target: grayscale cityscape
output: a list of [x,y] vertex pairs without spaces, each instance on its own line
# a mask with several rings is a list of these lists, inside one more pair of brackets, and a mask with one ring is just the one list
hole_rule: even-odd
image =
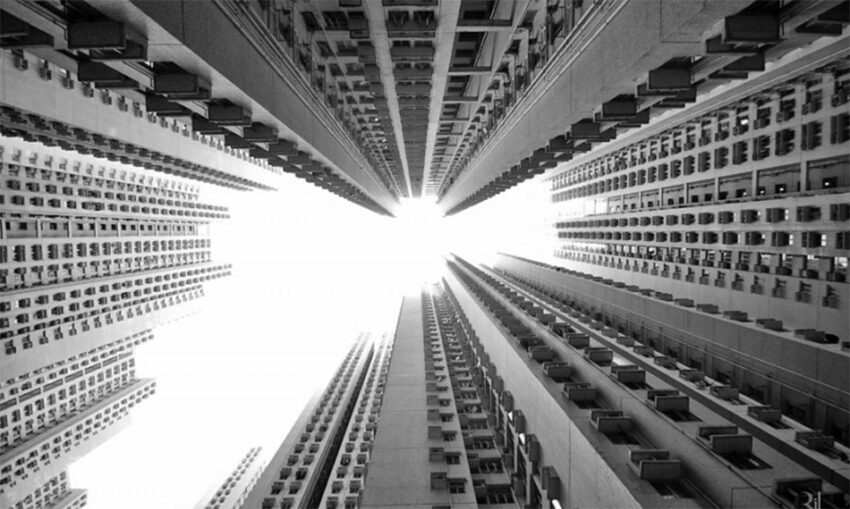
[[850,0],[2,0],[0,18],[0,509],[424,509],[765,508],[838,509],[850,506]]

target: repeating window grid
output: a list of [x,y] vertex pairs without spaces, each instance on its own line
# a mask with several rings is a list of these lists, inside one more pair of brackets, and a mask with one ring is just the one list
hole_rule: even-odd
[[51,364],[44,365],[34,370],[0,382],[0,403],[35,388],[52,384],[58,379],[62,379],[70,373],[82,367],[84,368],[96,363],[105,361],[115,356],[124,357],[136,347],[153,339],[153,333],[149,330],[145,330],[97,347]]
[[[514,270],[518,268],[516,265],[511,265],[506,269],[502,269],[510,280],[518,281],[520,284],[518,288],[528,287],[533,291],[537,290],[545,292],[544,288],[551,284],[551,280],[547,278],[544,274],[535,271],[534,277],[528,278],[527,275],[519,276],[514,274]],[[555,269],[555,267],[541,262],[536,262],[516,257],[510,257],[527,263],[548,269]],[[778,470],[776,471],[781,471],[781,467],[774,465]],[[650,351],[655,347],[651,344]],[[790,467],[790,464],[785,465]],[[671,354],[675,356],[677,354]]]
[[231,493],[237,488],[250,467],[257,459],[260,451],[260,447],[254,447],[249,450],[236,467],[226,479],[205,506],[206,509],[216,509],[220,507],[230,498],[243,499],[252,486],[262,469],[253,469],[257,475],[246,484],[243,490],[234,497],[230,497]]
[[[559,245],[554,255],[568,260],[741,291],[769,297],[789,297],[838,309],[846,272],[850,235],[845,226],[849,210],[842,195],[828,194],[846,188],[848,127],[847,90],[850,85],[846,59],[838,62],[839,73],[823,72],[779,86],[648,139],[567,170],[553,179],[553,201],[598,194],[602,203],[591,220],[568,220],[571,214],[579,216],[587,212],[568,203],[561,209],[564,218],[555,223]],[[782,278],[751,272],[766,265],[761,259],[779,253],[788,269],[777,268]],[[700,222],[672,221],[689,229],[670,228],[668,207],[676,207],[676,216],[700,217]],[[797,192],[819,192],[819,199],[807,205],[796,198]],[[618,187],[644,186],[649,190],[614,196]],[[819,210],[819,218],[799,217],[800,210]],[[722,176],[704,180],[699,171],[721,172]],[[683,184],[661,187],[659,183],[669,178]],[[785,218],[770,219],[775,210],[785,210]],[[743,174],[727,175],[731,168],[746,168]],[[660,207],[655,216],[639,216]],[[617,178],[607,175],[629,169]],[[623,230],[622,226],[637,226],[637,230]],[[807,264],[794,257],[811,258]],[[822,263],[810,257],[827,257]],[[769,198],[769,202],[748,202]],[[800,175],[809,175],[808,183]]]
[[[551,178],[553,192],[629,169],[644,169],[683,160],[683,156],[707,152],[714,154],[714,149],[742,141],[751,141],[767,134],[776,142],[776,134],[791,128],[800,128],[814,121],[825,124],[819,132],[824,138],[820,144],[806,142],[806,151],[847,142],[846,117],[841,117],[835,138],[827,134],[832,118],[846,114],[846,91],[850,85],[850,75],[846,72],[847,60],[837,62],[844,70],[838,77],[828,69],[809,74],[807,78],[791,80],[766,91],[761,91],[746,99],[727,105],[701,117],[688,120],[649,139],[641,140],[601,156],[589,155],[591,161],[574,163],[570,167]],[[563,191],[552,195],[556,202],[567,196]]]
[[[440,289],[439,295],[436,299],[437,306],[446,317],[445,325],[448,332],[444,333],[453,351],[463,350],[465,345],[470,356],[466,365],[480,369],[491,391],[493,386],[489,379],[488,368],[479,355],[479,351],[473,347],[470,338],[475,338],[475,333],[466,326],[462,312],[457,308],[447,292]],[[493,415],[499,418],[499,411],[495,414],[485,413],[481,408],[472,414],[466,414],[471,418],[479,419],[482,426],[469,426],[465,428],[472,436],[472,449],[480,449],[484,444],[486,449],[493,449],[495,436],[486,415]],[[507,484],[509,479],[503,466],[500,448],[494,448],[500,454],[491,460],[481,460],[479,470],[472,472],[473,480],[477,474],[501,474],[502,481]],[[500,496],[489,497],[494,491],[488,490],[488,503],[511,503],[514,499],[509,487],[507,491]],[[463,376],[454,384],[466,390],[475,389],[473,376]],[[492,399],[498,402],[498,393],[492,393]],[[502,416],[502,423],[506,421]]]
[[[28,349],[34,346],[32,330],[41,330],[40,334],[35,334],[38,344],[44,344],[51,339],[46,331],[51,330],[54,341],[64,336],[63,327],[69,336],[78,333],[77,324],[84,331],[103,326],[102,315],[107,325],[116,320],[122,321],[125,310],[128,317],[151,312],[155,309],[174,304],[174,298],[185,300],[199,295],[204,281],[224,276],[229,273],[229,265],[195,267],[149,273],[135,278],[127,276],[93,284],[77,284],[57,289],[50,293],[43,293],[35,290],[16,296],[16,301],[0,301],[0,310],[5,316],[0,317],[0,338],[5,339],[4,348],[0,355],[14,355],[19,348]],[[20,308],[21,301],[26,299],[26,307]],[[64,328],[60,323],[71,323]],[[155,280],[161,276],[162,282]]]
[[61,327],[56,327],[51,331],[52,337],[43,331],[38,335],[25,334],[3,343],[3,350],[0,350],[0,355],[10,356],[36,347],[48,343],[52,340],[58,340],[105,326],[143,316],[147,313],[163,310],[179,304],[188,302],[203,295],[202,285],[197,285],[186,288],[163,293],[157,301],[149,298],[135,301],[129,305],[119,309],[106,308],[90,322],[86,319],[68,326],[63,331]]
[[43,509],[49,507],[63,498],[68,494],[69,486],[67,474],[64,470],[59,475],[49,478],[43,485],[36,489],[25,498],[14,505],[13,509]]
[[[24,213],[8,217],[1,226],[0,235],[7,240],[18,239],[22,240],[33,239],[70,239],[103,238],[107,240],[111,238],[123,238],[143,237],[139,240],[173,240],[168,237],[198,237],[206,232],[206,224],[177,219],[165,220],[141,218],[95,218],[64,216],[41,216]],[[158,237],[155,239],[144,239],[144,237]]]
[[216,219],[228,219],[227,207],[198,202],[195,196],[190,200],[163,196],[164,192],[150,186],[120,184],[108,178],[92,178],[54,170],[39,170],[30,166],[2,163],[0,174],[0,199],[10,212],[22,213],[86,215],[92,217],[110,217],[133,218],[144,216],[155,218],[159,216],[170,218],[177,217],[201,222]]
[[302,482],[310,478],[314,469],[321,466],[314,462],[315,457],[321,455],[324,448],[328,446],[325,434],[334,420],[342,398],[349,388],[349,384],[367,345],[366,337],[361,336],[352,347],[337,370],[313,411],[312,419],[306,424],[299,441],[287,457],[285,465],[277,465],[279,472],[278,478],[270,485],[268,495],[264,500],[264,504],[280,504],[296,506],[306,494],[302,488]]
[[[430,292],[423,292],[423,310],[430,330],[427,334],[433,342],[431,347],[432,351],[438,352],[442,358],[450,361],[447,376],[437,381],[446,381],[445,391],[450,397],[451,413],[441,412],[441,424],[442,438],[445,443],[445,462],[451,465],[461,465],[464,448],[469,448],[468,441],[470,437],[467,431],[464,431],[458,419],[453,418],[447,421],[442,417],[468,414],[465,397],[470,396],[465,389],[457,390],[469,380],[466,361],[462,355],[458,339],[453,327],[453,317],[442,296],[439,286],[435,285]],[[468,479],[462,478],[449,479],[448,487],[451,494],[461,494],[466,492],[465,485]],[[462,469],[468,475],[468,466]],[[462,441],[456,443],[458,436]]]
[[70,422],[65,426],[56,427],[35,443],[22,445],[20,452],[0,465],[0,494],[13,487],[19,482],[26,479],[33,471],[44,467],[68,454],[78,446],[125,417],[134,406],[151,395],[155,389],[155,383],[151,381],[137,381],[134,385],[125,388],[123,396],[87,417],[81,416],[77,424]]
[[[363,484],[368,463],[371,441],[377,426],[377,415],[380,411],[373,405],[382,393],[391,351],[385,341],[378,345],[362,389],[355,405],[357,409],[347,427],[345,434],[346,439],[335,461],[331,481],[326,488],[319,507],[325,507],[339,496],[347,494],[359,494]],[[366,408],[371,408],[367,416]]]
[[[815,200],[803,198],[746,204],[710,205],[694,209],[665,209],[652,212],[622,214],[565,221],[559,221],[554,224],[561,249],[592,253],[633,253],[651,248],[658,249],[684,246],[684,249],[723,249],[745,252],[779,251],[789,254],[812,254],[820,256],[847,256],[850,244],[839,239],[847,230],[847,221],[850,216],[850,206],[842,195],[824,195]],[[818,237],[808,238],[813,231]]]
[[178,238],[146,238],[142,240],[115,240],[52,242],[35,241],[31,240],[9,242],[0,247],[0,262],[3,273],[0,277],[0,290],[12,290],[35,286],[44,286],[58,283],[118,275],[131,272],[156,270],[179,266],[211,262],[210,239]]
[[67,157],[56,157],[44,147],[38,150],[33,150],[13,138],[4,138],[0,144],[0,174],[18,178],[25,176],[30,179],[39,179],[47,185],[54,183],[62,185],[67,184],[89,188],[102,188],[117,192],[126,192],[175,200],[197,201],[199,196],[199,187],[182,181],[129,171],[126,166],[117,167],[103,165],[103,160],[92,157],[67,159]]
[[32,388],[16,399],[10,399],[0,406],[7,406],[0,411],[0,454],[49,427],[83,411],[135,381],[135,370],[131,351],[121,355],[117,355],[102,362],[86,366],[76,364],[77,368],[64,377],[43,386]]
[[[194,134],[184,122],[159,116],[145,111],[145,104],[128,99],[116,91],[102,90],[96,95],[88,84],[83,84],[75,91],[73,86],[75,75],[64,69],[69,79],[70,88],[57,81],[45,85],[44,79],[30,82],[38,86],[52,86],[56,93],[65,94],[67,100],[93,102],[95,108],[109,110],[102,113],[108,115],[125,115],[137,118],[141,131],[156,129],[154,136],[160,137],[161,130],[170,130],[177,136],[190,139],[197,143],[189,153],[201,153],[211,150],[226,154],[229,165],[246,165],[250,168],[260,168],[272,174],[281,174],[282,170],[268,164],[261,159],[252,158],[245,151],[229,149],[219,137]],[[1,113],[15,121],[16,127],[36,135],[47,136],[60,146],[71,150],[82,141],[91,139],[98,150],[114,153],[140,165],[147,163],[155,168],[165,161],[180,169],[187,166],[195,168],[195,173],[187,173],[188,177],[229,187],[245,189],[239,179],[229,175],[210,180],[211,169],[188,160],[165,157],[157,152],[106,138],[102,135],[71,127],[58,122],[31,115],[7,105]],[[250,182],[250,188],[265,188],[262,184]],[[208,175],[198,176],[198,170]]]
[[[657,184],[649,186],[645,191],[612,196],[609,194],[599,199],[594,214],[625,214],[636,211],[668,207],[685,208],[717,204],[721,202],[734,203],[744,203],[748,200],[768,198],[778,198],[795,193],[799,184],[800,164],[771,164],[755,170],[749,169],[743,173],[719,178],[719,189],[714,178],[706,180],[697,175],[685,184],[662,187]],[[830,186],[840,189],[849,185],[845,176],[846,157],[842,158],[842,148],[836,146],[832,153],[818,153],[807,159],[810,174],[818,168],[817,172],[823,182],[811,181],[803,191],[831,192]],[[582,207],[573,207],[569,202],[561,212],[562,217],[581,216],[587,213],[582,201]],[[790,180],[789,184],[772,188],[773,182],[778,179],[774,175],[777,171],[794,176],[798,180]],[[586,197],[588,193],[580,192],[568,199]],[[770,180],[762,186],[754,186],[763,180]],[[684,189],[689,190],[686,198]],[[599,194],[608,192],[602,189]],[[661,190],[665,196],[658,195]]]

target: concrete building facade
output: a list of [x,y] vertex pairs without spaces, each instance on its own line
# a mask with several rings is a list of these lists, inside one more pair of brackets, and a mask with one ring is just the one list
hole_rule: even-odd
[[[6,86],[25,119],[8,118],[32,136],[134,160],[141,164],[247,190],[275,188],[280,173],[290,173],[375,212],[391,215],[402,197],[434,197],[447,213],[456,213],[586,151],[586,142],[607,141],[647,123],[669,108],[684,108],[718,86],[762,71],[773,61],[816,40],[841,36],[841,2],[750,2],[743,0],[669,2],[662,0],[583,2],[568,0],[471,0],[303,1],[299,0],[183,2],[91,0],[53,6],[31,1],[9,2],[3,11],[10,24],[3,43],[13,54]],[[122,122],[138,125],[135,133],[106,133],[99,116],[80,117],[84,107],[116,116],[109,108],[123,111]],[[198,155],[186,139],[178,146],[166,140],[160,129],[172,130],[195,142],[219,149],[219,153]],[[58,76],[29,90],[18,88],[15,77],[26,71]]]
[[310,402],[242,504],[263,509],[297,507],[754,507],[806,505],[814,495],[825,508],[847,506],[850,429],[848,286],[850,147],[850,44],[847,0],[789,1],[714,0],[386,0],[20,1],[0,4],[0,503],[14,507],[84,504],[84,494],[67,490],[66,466],[125,424],[127,411],[153,391],[153,381],[136,379],[132,348],[150,339],[153,326],[186,314],[209,280],[228,274],[229,266],[212,262],[208,224],[228,217],[226,208],[201,201],[201,185],[246,191],[274,190],[287,172],[379,214],[392,215],[402,198],[430,196],[451,216],[540,174],[551,184],[553,257],[537,261],[505,253],[489,268],[452,257],[445,281],[403,301],[393,339],[360,336],[328,387]]
[[[229,274],[229,265],[212,263],[208,222],[227,218],[226,209],[198,201],[198,189],[184,180],[162,178],[118,161],[106,162],[96,156],[68,150],[6,131],[18,137],[0,137],[0,168],[2,207],[0,214],[0,343],[0,504],[4,507],[46,507],[45,486],[65,472],[69,465],[125,426],[129,410],[152,394],[156,383],[136,377],[133,349],[153,338],[151,328],[193,312],[194,300],[203,295],[203,282]],[[65,507],[86,503],[84,493],[69,492],[74,497],[61,499]]]
[[[374,347],[368,334],[361,334],[351,348],[327,387],[315,395],[306,406],[264,470],[259,480],[251,491],[243,507],[288,508],[317,506],[324,496],[330,479],[335,476],[334,467],[344,468],[343,479],[351,463],[350,456],[358,454],[356,449],[346,452],[342,445],[356,408],[359,417],[372,412],[372,406],[356,407],[374,357]],[[343,465],[343,460],[336,458],[341,454],[349,454],[349,461]],[[360,446],[368,451],[368,441]],[[370,383],[376,383],[373,377]]]
[[243,504],[248,494],[258,479],[264,468],[263,459],[261,453],[262,447],[252,447],[219,486],[213,488],[210,493],[204,495],[194,509],[237,509]]
[[[538,274],[523,265],[541,264],[505,256],[497,270],[478,266],[452,256],[445,279],[419,295],[404,297],[393,341],[385,341],[370,361],[371,368],[354,369],[357,353],[367,351],[362,337],[337,374],[361,374],[360,395],[333,382],[303,413],[244,508],[306,508],[409,507],[424,509],[459,507],[793,507],[818,496],[823,507],[842,507],[848,503],[848,447],[838,440],[704,372],[658,351],[648,342],[622,332],[576,298],[583,286],[551,275]],[[354,407],[347,425],[328,415],[324,420],[346,434],[336,452],[315,444],[319,465],[302,467],[300,454],[315,441],[310,421],[323,422],[322,401],[334,401]],[[324,482],[323,498],[309,491]],[[369,424],[362,435],[353,429],[364,422]],[[624,301],[609,295],[612,305]]]
[[[503,453],[489,399],[482,398],[474,368],[473,346],[463,328],[458,309],[438,284],[418,294],[404,297],[394,335],[372,340],[365,334],[358,339],[329,386],[308,404],[242,508],[382,508],[485,507],[502,508],[517,507],[509,474],[503,463]],[[344,404],[352,411],[337,415]]]
[[[452,260],[446,282],[475,335],[488,382],[504,413],[521,411],[526,446],[531,443],[523,470],[516,460],[516,473],[530,474],[519,489],[535,507],[602,507],[683,507],[702,506],[747,507],[792,506],[819,493],[825,507],[840,507],[848,502],[848,447],[843,443],[728,384],[657,350],[646,341],[621,332],[595,309],[581,302],[585,287],[573,280],[558,279],[564,269],[547,274],[533,272],[540,262],[502,260],[497,270],[475,266],[459,258]],[[612,308],[629,299],[628,290],[622,298],[609,292],[606,302]],[[835,368],[836,376],[846,376],[846,364]],[[654,311],[647,305],[646,316]]]
[[87,498],[86,491],[84,490],[70,488],[67,470],[45,481],[43,485],[35,490],[26,498],[17,502],[14,506],[9,506],[15,509],[79,509],[85,506]]
[[[130,82],[104,75],[103,59],[115,63],[112,52],[129,57],[138,48],[122,27],[112,32],[84,4],[48,5],[31,2],[5,2],[0,8],[0,179],[0,508],[83,507],[87,493],[68,488],[67,467],[126,426],[131,409],[154,393],[155,382],[136,377],[134,349],[153,338],[152,328],[194,312],[206,282],[229,274],[229,264],[213,263],[209,223],[229,218],[226,207],[201,200],[202,186],[218,186],[238,190],[268,190],[281,171],[232,151],[214,139],[190,131],[148,100],[140,91],[122,88]],[[69,19],[83,28],[69,28]],[[114,37],[105,47],[102,37]]]

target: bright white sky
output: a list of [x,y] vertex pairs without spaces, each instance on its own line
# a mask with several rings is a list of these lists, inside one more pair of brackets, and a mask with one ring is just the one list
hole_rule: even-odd
[[403,293],[438,277],[443,268],[441,254],[451,250],[486,263],[498,249],[531,256],[547,255],[545,209],[548,198],[544,185],[531,181],[456,216],[443,219],[437,206],[422,200],[408,201],[394,219],[379,216],[286,174],[279,192],[206,194],[207,200],[230,204],[232,219],[214,227],[213,254],[216,261],[234,263],[233,276],[209,284],[200,313],[156,329],[154,341],[137,351],[137,375],[157,379],[157,394],[136,409],[131,426],[71,467],[71,486],[89,489],[88,509],[190,509],[208,489],[219,484],[251,446],[260,445],[271,455],[313,393],[323,387],[360,330],[387,331],[394,326]]

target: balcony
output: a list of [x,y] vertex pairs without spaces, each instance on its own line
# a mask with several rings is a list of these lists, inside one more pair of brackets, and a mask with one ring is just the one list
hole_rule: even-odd
[[747,455],[752,451],[753,436],[744,434],[738,434],[738,430],[737,426],[703,426],[699,428],[699,437],[708,442],[709,447],[712,452],[722,455],[735,454],[742,454]]
[[605,365],[610,364],[613,360],[613,351],[604,347],[586,347],[584,351],[584,356],[589,360],[599,365]]
[[436,34],[437,23],[435,19],[431,18],[423,19],[395,19],[391,17],[387,20],[386,25],[388,36],[392,38],[396,37],[405,38],[434,37]]
[[563,391],[566,398],[574,402],[591,402],[596,400],[597,396],[596,389],[588,383],[576,382],[569,382],[564,384]]
[[645,383],[646,371],[635,365],[613,365],[611,368],[611,376],[621,383],[626,384],[636,384],[641,385]]
[[704,383],[705,375],[704,371],[695,369],[680,369],[679,372],[679,377],[685,380],[696,383]]
[[653,403],[653,407],[658,411],[664,413],[685,413],[689,412],[689,397],[679,394],[678,390],[648,390],[647,400]]
[[795,435],[795,441],[800,444],[809,449],[817,451],[826,451],[834,449],[834,438],[817,431],[798,431]]
[[534,360],[540,363],[554,360],[555,355],[552,349],[547,346],[533,346],[528,349],[528,355]]
[[710,388],[710,394],[711,394],[720,399],[726,400],[728,401],[737,400],[739,393],[739,389],[726,385],[715,385]]
[[670,458],[669,451],[663,450],[631,450],[629,456],[629,463],[632,468],[642,479],[655,482],[658,481],[671,481],[678,480],[682,475],[683,469],[680,461]]
[[630,417],[624,415],[622,411],[614,410],[591,410],[591,421],[596,429],[600,432],[606,434],[617,434],[622,433],[629,434],[632,430],[632,421]]
[[571,374],[571,368],[567,363],[561,362],[544,362],[543,366],[543,370],[546,375],[556,381],[566,380]]
[[768,423],[779,423],[782,418],[781,410],[766,406],[750,406],[747,410],[747,415],[761,422]]
[[409,47],[411,46],[395,46],[390,48],[390,53],[391,57],[394,62],[411,62],[432,61],[435,54],[435,50],[433,47],[421,46]]
[[579,333],[567,333],[565,337],[567,344],[574,348],[579,349],[587,348],[589,345],[589,337],[587,334]]

